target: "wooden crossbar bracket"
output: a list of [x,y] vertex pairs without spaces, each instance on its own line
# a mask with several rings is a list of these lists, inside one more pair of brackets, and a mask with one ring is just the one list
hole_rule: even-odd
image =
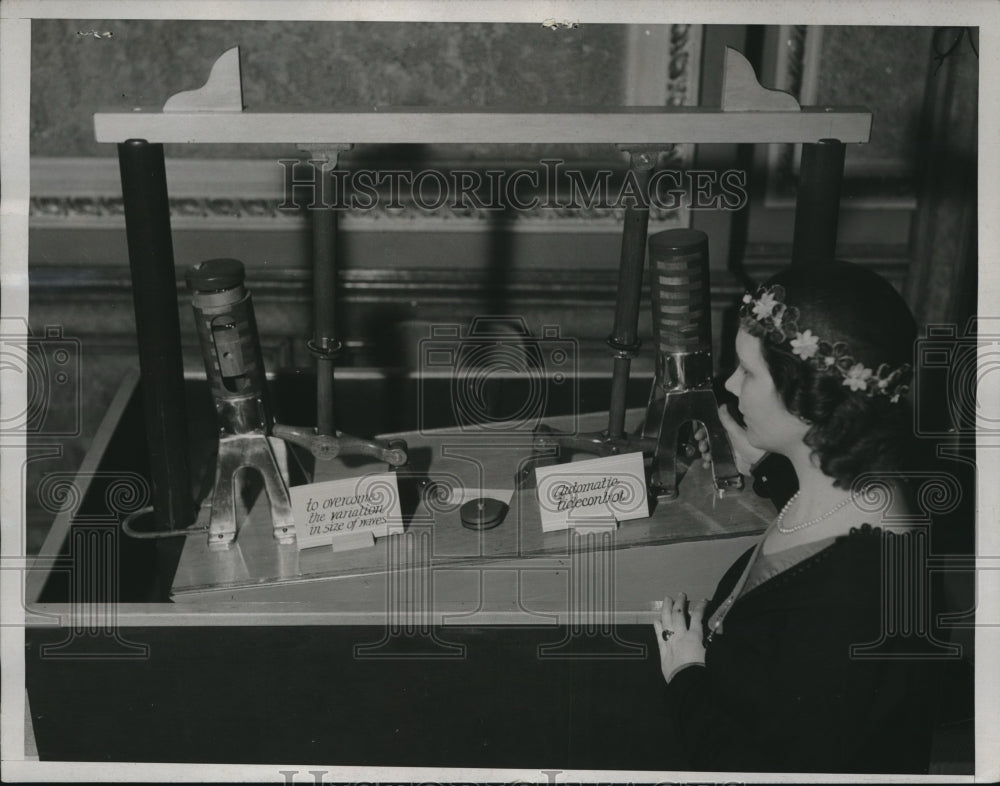
[[727,48],[725,88],[721,108],[683,107],[632,107],[549,111],[494,111],[430,108],[399,110],[353,111],[344,109],[325,113],[256,113],[243,111],[238,48],[232,48],[218,59],[206,84],[198,90],[181,92],[169,99],[162,110],[139,110],[128,113],[96,113],[94,119],[97,142],[119,142],[136,137],[157,143],[286,143],[294,139],[307,148],[334,143],[575,143],[615,143],[626,146],[689,143],[809,143],[832,138],[844,143],[863,143],[869,141],[872,116],[865,108],[800,107],[793,96],[759,86],[750,63],[736,50]]
[[239,47],[235,46],[223,53],[216,61],[205,84],[199,89],[177,93],[168,99],[163,108],[163,113],[184,112],[243,112],[242,80],[240,68]]

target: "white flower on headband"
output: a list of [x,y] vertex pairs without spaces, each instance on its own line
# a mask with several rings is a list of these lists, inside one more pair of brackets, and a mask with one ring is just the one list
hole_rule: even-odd
[[812,358],[819,350],[819,337],[813,334],[808,328],[807,330],[796,334],[796,338],[792,339],[790,343],[794,354],[805,360]]
[[739,312],[743,327],[751,334],[779,348],[787,345],[793,355],[823,374],[838,374],[842,379],[842,383],[853,392],[861,392],[868,396],[884,396],[894,403],[909,391],[906,383],[912,371],[908,363],[894,369],[883,362],[876,372],[851,357],[847,344],[841,341],[831,344],[809,330],[799,331],[801,315],[796,306],[785,303],[785,291],[781,284],[758,288],[756,292],[744,294]]
[[765,292],[757,301],[753,306],[753,311],[755,316],[760,319],[770,316],[774,308],[777,304],[775,297],[771,292]]
[[860,363],[855,363],[847,372],[842,384],[854,391],[866,391],[869,379],[872,375],[872,370],[865,367]]

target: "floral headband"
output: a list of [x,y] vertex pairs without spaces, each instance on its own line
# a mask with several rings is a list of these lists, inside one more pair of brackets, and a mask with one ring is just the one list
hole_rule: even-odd
[[788,342],[792,353],[820,372],[839,373],[845,386],[854,391],[860,391],[871,397],[879,395],[889,396],[891,402],[896,403],[909,389],[907,383],[911,375],[911,368],[907,363],[895,369],[884,363],[874,371],[854,359],[849,353],[846,342],[827,343],[807,329],[801,332],[798,324],[799,310],[784,303],[785,289],[780,285],[759,288],[755,294],[747,293],[743,296],[740,315],[744,327],[753,335],[764,338],[779,346]]

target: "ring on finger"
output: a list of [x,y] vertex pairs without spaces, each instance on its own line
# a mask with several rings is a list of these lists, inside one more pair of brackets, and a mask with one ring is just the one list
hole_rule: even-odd
[[661,633],[661,637],[664,642],[669,641],[670,637],[673,635],[674,631],[665,629]]

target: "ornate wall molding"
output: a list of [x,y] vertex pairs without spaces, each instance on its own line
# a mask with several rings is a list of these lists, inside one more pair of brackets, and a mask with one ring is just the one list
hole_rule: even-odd
[[[592,232],[596,233],[619,232],[624,216],[624,208],[594,207],[552,207],[538,206],[531,209],[500,212],[483,209],[444,206],[429,212],[417,207],[397,209],[380,204],[370,209],[343,212],[340,226],[347,231],[375,232],[398,231],[493,232],[500,226],[511,232]],[[305,228],[308,220],[304,211],[280,209],[280,198],[187,197],[170,199],[172,226],[176,229],[232,230],[252,224],[254,229],[292,230]],[[123,203],[120,197],[96,196],[89,197],[49,196],[31,198],[29,212],[33,228],[93,229],[124,225]],[[650,231],[686,226],[686,210],[650,209]]]
[[[815,74],[809,73],[808,90],[803,90],[804,71],[813,61],[806,61],[806,41],[810,27],[803,25],[780,27],[775,87],[790,93],[798,99],[800,105],[807,103],[807,93],[815,94]],[[768,198],[794,196],[796,184],[800,153],[798,146],[791,144],[771,145],[768,153],[769,165]],[[812,42],[814,52],[818,49],[815,33]]]
[[[822,45],[822,27],[802,25],[783,25],[778,28],[774,82],[775,88],[790,93],[803,105],[815,104],[817,71]],[[794,200],[801,152],[801,146],[792,144],[770,145],[768,152],[768,175],[767,204],[778,204]]]
[[667,90],[667,104],[673,106],[690,106],[697,105],[697,96],[700,83],[700,73],[701,51],[703,30],[701,25],[685,25],[677,24],[670,26],[669,39],[669,56]]

